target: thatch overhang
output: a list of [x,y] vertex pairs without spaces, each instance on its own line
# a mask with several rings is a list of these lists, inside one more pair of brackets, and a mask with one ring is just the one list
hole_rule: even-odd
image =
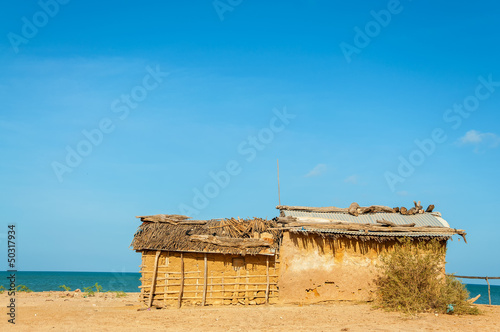
[[189,220],[187,216],[171,215],[156,215],[152,216],[140,216],[142,223],[137,230],[131,245],[135,251],[154,250],[185,252],[197,252],[248,255],[272,255],[278,247],[282,234],[281,230],[277,229],[277,224],[275,220],[267,220],[258,218],[248,219],[239,219]]

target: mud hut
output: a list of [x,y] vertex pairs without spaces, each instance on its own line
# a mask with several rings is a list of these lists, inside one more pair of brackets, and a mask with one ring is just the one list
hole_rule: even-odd
[[254,304],[275,303],[278,299],[278,269],[277,252],[282,232],[277,229],[276,221],[256,218],[246,219],[189,220],[187,216],[171,215],[138,216],[142,222],[135,235],[131,247],[142,254],[141,275],[141,299],[149,306],[163,307],[170,306],[180,306],[184,303],[197,305]]
[[451,229],[439,212],[433,212],[434,205],[429,206],[425,211],[419,203],[415,202],[415,207],[410,209],[379,206],[361,207],[354,202],[349,208],[325,207],[304,207],[278,206],[280,216],[277,221],[284,231],[279,250],[281,266],[279,277],[279,300],[285,303],[312,303],[339,300],[369,301],[374,299],[376,289],[374,282],[380,257],[384,253],[392,250],[404,239],[409,239],[413,243],[435,239],[442,247],[446,247],[447,240],[454,234],[459,234],[465,239],[466,234],[463,230]]
[[191,220],[187,217],[176,215],[159,215],[138,217],[142,222],[134,236],[132,248],[142,254],[141,274],[141,299],[150,307],[180,306],[184,303],[203,305],[284,303],[311,303],[341,300],[369,301],[374,298],[376,289],[374,283],[381,255],[392,250],[407,238],[412,242],[437,240],[443,249],[452,235],[459,234],[465,239],[465,231],[450,228],[439,212],[433,212],[433,205],[424,210],[418,201],[411,209],[380,206],[361,207],[354,202],[349,208],[325,207],[278,206],[279,216],[272,220],[244,219]]

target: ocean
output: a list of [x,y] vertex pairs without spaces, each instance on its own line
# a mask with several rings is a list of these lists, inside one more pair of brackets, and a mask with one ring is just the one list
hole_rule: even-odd
[[[112,291],[139,292],[140,278],[140,273],[103,272],[38,272],[18,271],[16,274],[16,285],[25,285],[30,289],[37,292],[44,291],[60,291],[64,290],[58,286],[63,285],[68,287],[72,290],[79,289],[83,291],[83,288],[92,286],[97,283],[103,287],[103,291]],[[6,288],[9,283],[7,277],[10,273],[2,271],[0,274],[0,284]]]
[[[72,290],[79,289],[83,291],[83,288],[93,286],[96,282],[103,287],[103,291],[112,291],[139,292],[140,279],[140,273],[102,272],[33,272],[21,271],[16,273],[16,285],[26,285],[30,289],[37,292],[44,291],[61,291],[60,285],[64,285],[68,287]],[[475,302],[479,304],[488,304],[488,289],[486,284],[465,284],[470,293],[471,298],[481,294],[481,297]],[[491,300],[493,305],[500,305],[500,286],[496,285],[491,285]],[[10,273],[2,271],[0,274],[0,283],[3,287],[8,288],[9,281],[7,279]]]
[[[477,284],[465,284],[469,292],[471,297],[476,297],[479,293],[482,296],[474,303],[481,304],[489,304],[488,295],[488,288],[485,282],[485,285]],[[492,305],[500,305],[500,286],[496,285],[492,285],[490,286],[491,296],[491,301]],[[491,284],[491,280],[490,283]]]

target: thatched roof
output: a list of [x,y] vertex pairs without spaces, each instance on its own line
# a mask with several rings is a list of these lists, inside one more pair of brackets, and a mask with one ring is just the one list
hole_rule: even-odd
[[361,207],[355,202],[348,208],[326,207],[278,206],[281,216],[270,220],[256,218],[243,220],[238,218],[210,220],[191,220],[187,216],[163,214],[137,217],[143,222],[134,236],[131,246],[137,251],[146,250],[209,252],[229,254],[270,254],[280,247],[282,232],[314,234],[336,238],[345,237],[365,241],[374,240],[379,242],[407,238],[418,240],[426,240],[431,239],[446,240],[456,233],[465,239],[466,231],[459,229],[450,228],[439,212],[433,212],[434,204],[424,210],[420,203],[414,202],[415,206],[408,210],[403,207],[397,208],[375,205],[368,207]]
[[191,220],[187,217],[176,215],[157,215],[153,216],[141,216],[142,225],[138,229],[131,244],[134,250],[154,250],[177,251],[210,252],[229,254],[248,254],[271,253],[271,249],[277,249],[281,236],[281,231],[276,229],[277,223],[273,220],[266,220],[258,218],[248,219],[241,219]]

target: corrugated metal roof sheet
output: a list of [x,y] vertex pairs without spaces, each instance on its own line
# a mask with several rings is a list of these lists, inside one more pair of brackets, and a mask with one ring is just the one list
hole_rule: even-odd
[[453,235],[449,233],[432,233],[410,232],[370,232],[366,233],[363,231],[350,231],[335,229],[319,229],[313,228],[301,229],[300,228],[292,230],[295,232],[312,233],[310,232],[319,233],[329,233],[344,234],[360,236],[388,236],[395,237],[393,236],[402,237],[450,237]]
[[347,213],[331,212],[326,213],[322,212],[311,212],[287,210],[282,210],[285,216],[315,218],[344,221],[346,222],[366,224],[366,223],[377,224],[377,220],[381,220],[383,219],[399,225],[411,223],[415,223],[417,227],[422,226],[430,226],[449,227],[448,223],[443,219],[435,216],[430,213],[417,214],[413,215],[402,215],[398,213],[382,213],[362,214],[356,217]]

